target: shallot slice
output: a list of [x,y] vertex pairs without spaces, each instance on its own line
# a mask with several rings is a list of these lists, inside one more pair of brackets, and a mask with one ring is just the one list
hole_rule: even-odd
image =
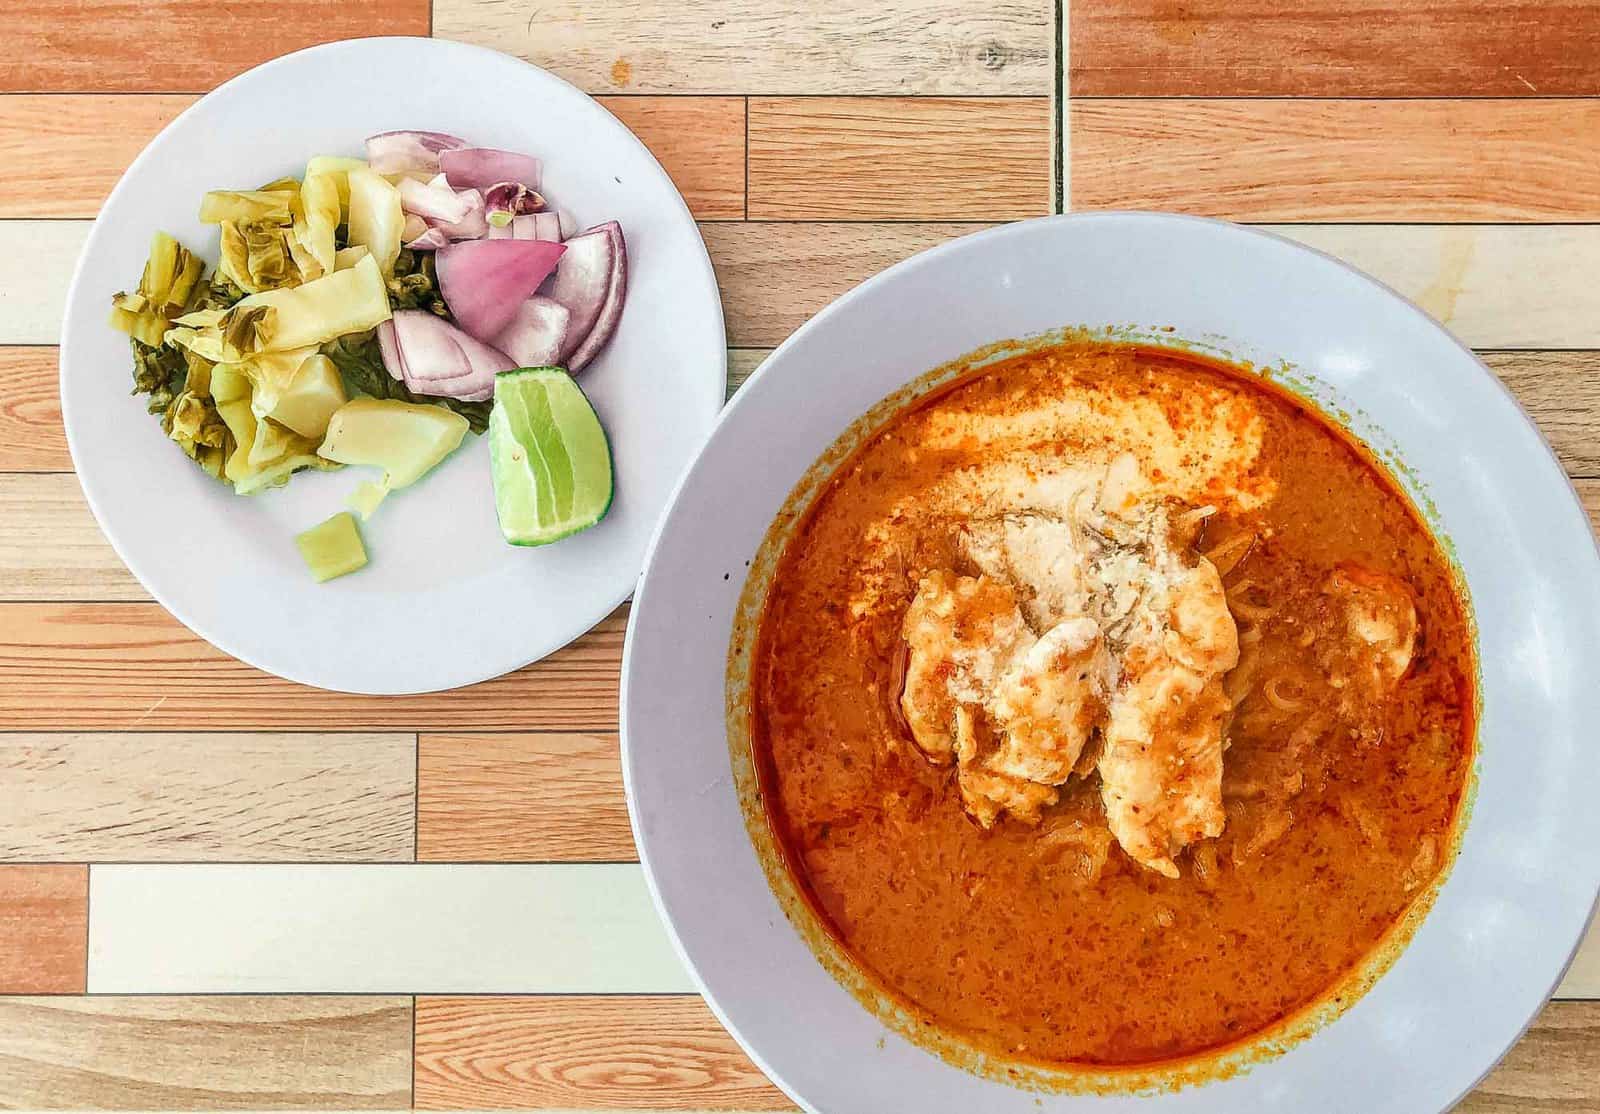
[[565,241],[567,252],[557,268],[550,295],[569,309],[571,318],[561,357],[570,373],[575,373],[586,365],[610,339],[621,313],[626,292],[627,272],[625,243],[620,225],[613,221],[586,231]]
[[370,136],[366,141],[367,160],[372,170],[381,175],[412,173],[433,174],[439,172],[441,151],[468,148],[466,140],[444,133],[421,131],[393,131]]
[[412,179],[402,179],[398,185],[402,208],[406,212],[439,224],[454,224],[463,220],[471,210],[473,206],[470,198],[458,194],[450,188],[420,183]]
[[541,183],[541,165],[539,160],[527,155],[491,148],[463,146],[441,153],[438,164],[455,188],[486,188],[500,182],[518,182],[530,190],[537,191]]
[[565,245],[512,239],[484,239],[450,244],[436,252],[436,266],[441,294],[460,327],[472,337],[489,342],[508,324],[521,304],[534,293],[562,258]]
[[521,304],[510,322],[494,340],[494,346],[515,361],[519,367],[549,366],[557,363],[569,328],[571,313],[565,306],[551,298],[536,294]]

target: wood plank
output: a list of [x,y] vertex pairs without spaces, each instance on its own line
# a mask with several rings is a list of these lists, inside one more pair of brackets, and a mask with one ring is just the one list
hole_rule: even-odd
[[1600,999],[1600,917],[1590,924],[1586,938],[1580,946],[1568,970],[1553,996],[1558,999]]
[[[124,169],[158,131],[197,99],[190,95],[111,95],[47,94],[0,97],[0,157],[9,165],[27,165],[28,173],[0,177],[0,218],[93,217]],[[744,216],[745,108],[743,97],[604,97],[600,102],[637,133],[667,169],[697,217],[714,219]]]
[[[1600,225],[1398,225],[1288,224],[1262,226],[1344,259],[1424,304],[1467,344],[1480,348],[1600,349],[1600,284],[1592,281],[1593,261],[1600,256]],[[731,346],[772,346],[833,298],[878,271],[922,249],[988,226],[958,223],[835,223],[711,222],[701,226],[722,283]],[[56,343],[68,277],[89,225],[78,221],[2,221],[0,233],[14,250],[0,255],[0,345]]]
[[229,5],[225,12],[205,0],[10,0],[7,6],[7,52],[0,66],[0,92],[202,92],[263,61],[318,43],[363,36],[429,34],[429,0],[347,0],[331,5],[319,0],[277,0],[273,3]]
[[419,1109],[500,1108],[546,1109],[791,1110],[794,1106],[749,1060],[698,997],[582,998],[418,998],[414,1098]]
[[850,97],[800,98],[756,97],[749,102],[749,215],[752,220],[928,220],[951,219],[1004,220],[1041,215],[1050,212],[1052,123],[1049,98],[884,98]]
[[1550,443],[1569,474],[1576,477],[1600,477],[1600,351],[1554,352],[1481,351],[1478,356],[1507,385]]
[[773,351],[769,348],[742,348],[728,350],[728,395],[730,399],[758,368]]
[[605,96],[597,100],[629,127],[662,163],[697,219],[740,219],[745,215],[746,163],[746,105],[743,97],[695,97]]
[[52,345],[36,347],[0,347],[0,471],[58,471],[71,469],[72,464],[65,440],[60,408],[57,348]]
[[1591,95],[1600,93],[1600,7],[1587,0],[1344,0],[1337,4],[1286,4],[1265,0],[1070,0],[1070,87],[1074,96],[1258,96],[1345,97]]
[[870,0],[851,0],[783,6],[740,0],[662,0],[646,5],[623,0],[551,0],[532,8],[519,0],[435,0],[433,33],[438,37],[473,42],[511,53],[551,70],[589,92],[764,94],[1051,94],[1053,5],[1042,0],[1005,0],[977,6],[954,0],[923,0],[913,5],[887,5]]
[[415,696],[353,696],[299,686],[248,667],[197,638],[155,603],[0,604],[0,730],[184,730],[437,731],[506,729],[616,731],[617,691],[626,609],[620,609],[585,636],[537,664],[464,690]]
[[111,96],[82,94],[36,95],[0,96],[0,157],[7,166],[27,166],[27,172],[0,177],[0,217],[93,217],[116,180],[156,133],[196,100],[190,95],[131,95]]
[[0,998],[0,1106],[27,1109],[263,1110],[268,1109],[394,1109],[409,1105],[412,1013],[409,997],[144,997]]
[[423,861],[564,862],[637,860],[622,787],[618,736],[614,734],[522,733],[487,735],[423,735],[418,739],[416,857]]
[[1524,1036],[1481,1085],[1456,1108],[1465,1114],[1531,1114],[1535,1112],[1592,1112],[1600,1109],[1600,1002],[1557,1002],[1549,1004]]
[[8,525],[0,535],[0,600],[145,600],[150,596],[117,557],[91,515],[75,476],[69,473],[0,475],[0,520]]
[[414,850],[415,739],[411,734],[128,734],[0,734],[0,860],[177,861],[410,861]]
[[1600,217],[1600,159],[1594,158],[1589,138],[1600,134],[1600,100],[1542,98],[1519,100],[1287,100],[1077,99],[1071,110],[1071,208],[1162,209],[1243,221],[1384,221],[1403,222],[1592,221]]
[[638,864],[582,864],[168,865],[96,865],[91,872],[87,988],[92,993],[538,993],[579,994],[686,993],[695,987],[664,930]]
[[[88,867],[80,865],[32,865],[28,866],[0,866],[0,994],[82,994],[85,984],[88,901]],[[4,1105],[4,1085],[0,1082],[0,1105]]]

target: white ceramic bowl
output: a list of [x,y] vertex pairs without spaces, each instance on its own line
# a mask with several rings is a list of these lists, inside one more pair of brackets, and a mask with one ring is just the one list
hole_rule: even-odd
[[[1600,773],[1591,744],[1600,713],[1600,564],[1588,522],[1552,452],[1502,386],[1465,348],[1400,296],[1335,260],[1261,232],[1191,218],[1111,213],[1041,219],[968,236],[899,264],[840,299],[789,339],[738,394],[680,486],[658,530],[633,608],[623,674],[623,760],[636,837],[659,907],[718,1015],[761,1066],[806,1109],[833,1112],[917,1111],[921,1114],[1101,1109],[1419,1112],[1443,1109],[1467,1092],[1517,1038],[1554,989],[1589,920],[1600,884]],[[806,470],[857,417],[918,374],[991,342],[1075,326],[1174,327],[1176,335],[1265,365],[1288,361],[1325,408],[1348,411],[1357,435],[1404,462],[1407,487],[1431,500],[1437,525],[1453,542],[1479,627],[1482,680],[1477,791],[1456,864],[1408,948],[1360,1001],[1306,1041],[1234,1078],[1149,1096],[1036,1094],[953,1067],[888,1030],[828,974],[781,911],[751,845],[731,775],[723,707],[730,632],[746,572],[776,512]]]
[[[652,529],[677,478],[708,431],[725,396],[726,351],[718,287],[694,220],[666,174],[628,129],[582,92],[536,67],[483,48],[431,39],[385,38],[322,45],[269,62],[219,87],[169,125],[132,164],[110,196],[89,237],[69,294],[62,337],[61,384],[65,424],[77,472],[101,529],[150,593],[196,633],[250,664],[304,683],[354,692],[397,693],[452,688],[505,673],[555,650],[605,617],[632,592]],[[313,154],[360,154],[366,135],[404,127],[451,132],[477,143],[535,154],[545,160],[544,191],[583,228],[612,218],[622,222],[629,249],[629,293],[619,328],[604,353],[578,377],[608,432],[614,453],[617,499],[601,525],[550,547],[520,550],[503,542],[496,524],[485,439],[474,437],[415,488],[393,494],[363,530],[373,563],[359,574],[322,585],[311,582],[294,547],[293,535],[336,512],[367,469],[295,476],[287,487],[244,499],[199,471],[163,434],[131,390],[131,360],[125,338],[106,326],[111,294],[136,285],[153,231],[165,229],[215,263],[217,232],[196,220],[200,197],[209,188],[250,188],[285,174],[299,175]]]

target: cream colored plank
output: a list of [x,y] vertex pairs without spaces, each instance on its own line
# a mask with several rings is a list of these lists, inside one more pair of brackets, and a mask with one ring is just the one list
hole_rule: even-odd
[[1050,41],[1054,30],[1053,5],[1045,0],[1004,0],[979,6],[955,0],[922,0],[914,4],[885,4],[869,0],[840,0],[785,5],[749,0],[552,0],[531,7],[520,0],[434,0],[432,33],[437,37],[474,42],[523,57],[592,92],[818,94],[977,94],[1050,95],[1053,84]]
[[[0,239],[7,244],[7,250],[0,252],[0,344],[55,344],[58,340],[68,284],[90,227],[89,221],[63,220],[0,221]],[[130,286],[138,281],[137,272],[129,277]]]
[[771,348],[742,348],[728,350],[728,397],[731,398],[737,391],[761,365],[771,353]]
[[394,1109],[410,1105],[412,1008],[408,997],[138,997],[0,998],[0,1108],[53,1110]]
[[[1593,278],[1600,255],[1600,225],[1529,226],[1277,225],[1265,227],[1346,260],[1422,304],[1466,343],[1482,348],[1561,349],[1600,347],[1600,283]],[[722,283],[730,344],[741,347],[774,345],[836,297],[892,263],[983,226],[955,224],[771,224],[757,223],[702,226]]]
[[1554,996],[1559,999],[1600,999],[1600,919],[1592,924],[1585,939]]
[[408,734],[0,734],[0,861],[410,861],[414,846],[415,736]]
[[116,865],[91,867],[88,988],[91,993],[331,992],[336,993],[680,993],[694,990],[650,902],[641,869],[633,864],[451,865],[409,864],[346,866]]
[[150,597],[116,555],[93,520],[75,476],[68,474],[0,474],[0,521],[7,525],[0,533],[0,600],[142,600]]
[[[1600,283],[1592,279],[1600,251],[1600,225],[1274,225],[1265,227],[1343,258],[1420,302],[1467,343],[1482,348],[1549,349],[1600,348]],[[774,346],[836,296],[886,267],[924,249],[985,226],[969,224],[905,223],[872,224],[711,222],[701,226],[723,288],[730,344],[736,347]],[[0,233],[13,248],[0,259],[0,344],[52,343],[57,332],[66,283],[88,225],[84,222],[0,221]]]

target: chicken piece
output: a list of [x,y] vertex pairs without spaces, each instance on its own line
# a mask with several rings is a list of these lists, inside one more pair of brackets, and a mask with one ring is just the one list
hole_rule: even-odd
[[1111,699],[1099,769],[1108,825],[1130,858],[1173,879],[1179,874],[1174,857],[1195,840],[1220,836],[1226,821],[1221,798],[1223,734],[1232,706],[1223,689],[1221,676],[1238,662],[1237,632],[1214,568],[1201,557],[1188,567],[1169,549],[1156,561],[1165,587],[1165,630],[1126,651],[1122,659],[1124,683]]
[[1373,693],[1385,693],[1406,673],[1414,656],[1419,624],[1408,587],[1398,577],[1353,565],[1342,565],[1328,574],[1321,591],[1343,605],[1345,627],[1349,636],[1345,644],[1348,653],[1339,655],[1345,664],[1352,666],[1355,679]]
[[992,828],[1002,815],[1007,813],[1024,823],[1036,824],[1041,820],[1042,809],[1057,802],[1059,794],[1054,786],[995,773],[977,766],[962,768],[959,778],[959,786],[964,807],[968,813],[984,829]]
[[985,577],[960,577],[940,569],[922,578],[901,627],[909,652],[900,706],[917,747],[934,763],[948,766],[955,757],[958,705],[985,704],[1001,672],[1019,650],[1034,641],[1020,613],[1014,593],[1007,586]]
[[993,720],[1002,740],[997,750],[985,761],[987,770],[1047,785],[1063,784],[1072,774],[1104,710],[1104,696],[1112,666],[1097,624],[1090,618],[1076,618],[1057,624],[1012,662],[999,679],[992,704]]
[[960,535],[962,552],[989,578],[1008,584],[1017,593],[1024,614],[1033,630],[1042,632],[1068,618],[1086,614],[1088,600],[1083,567],[1084,558],[1075,539],[1073,527],[1066,519],[1044,512],[1027,512],[969,522]]

